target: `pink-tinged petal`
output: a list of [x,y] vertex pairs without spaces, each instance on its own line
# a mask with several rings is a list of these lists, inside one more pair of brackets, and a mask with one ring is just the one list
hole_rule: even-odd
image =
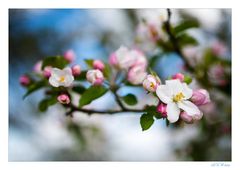
[[183,102],[178,102],[178,107],[185,111],[189,116],[200,115],[201,113],[201,112],[197,106],[191,102],[189,101],[181,101]]
[[190,124],[191,123],[193,123],[193,117],[188,115],[184,110],[182,113],[181,111],[180,117],[183,121]]
[[72,75],[72,71],[71,68],[67,67],[68,68],[65,68],[61,71],[64,73],[68,75]]
[[160,100],[165,103],[168,104],[166,103],[172,102],[172,101],[169,89],[168,88],[166,85],[159,85],[157,88],[156,93]]
[[69,75],[64,78],[66,79],[65,82],[64,81],[63,86],[67,87],[71,85],[73,83],[74,79],[75,78],[71,75]]
[[168,119],[170,123],[174,123],[174,122],[178,121],[180,113],[180,109],[178,107],[176,103],[172,102],[171,102],[167,104],[167,119]]

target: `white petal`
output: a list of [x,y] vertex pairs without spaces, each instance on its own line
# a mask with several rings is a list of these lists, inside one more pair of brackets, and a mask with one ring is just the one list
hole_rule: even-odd
[[182,91],[185,97],[184,98],[184,99],[188,99],[192,97],[193,91],[193,90],[188,87],[186,83],[183,83],[182,86],[183,90],[182,88]]
[[68,67],[66,68],[64,68],[63,71],[65,75],[72,75],[72,70]]
[[166,80],[166,85],[170,91],[171,95],[175,95],[181,92],[182,92],[183,87],[182,86],[182,82],[181,84],[180,80],[176,79],[172,80]]
[[49,83],[54,87],[59,87],[59,85],[60,85],[58,81],[55,77],[51,76],[49,79]]
[[159,85],[157,88],[156,93],[159,98],[162,102],[166,103],[166,104],[172,101],[171,97],[172,97],[170,94],[168,87],[165,85]]
[[185,111],[188,115],[193,116],[197,115],[201,115],[201,112],[196,105],[189,101],[183,101],[178,103],[178,107]]
[[179,118],[180,113],[180,109],[178,107],[176,103],[172,102],[171,102],[167,104],[167,110],[166,108],[167,112],[167,119],[171,122],[169,123],[173,123],[176,122]]
[[57,68],[53,68],[52,70],[52,74],[57,75],[61,75],[62,74],[62,70],[61,70]]
[[63,86],[67,87],[71,85],[74,79],[74,77],[70,75],[71,76],[67,76],[65,77],[65,81],[63,85]]

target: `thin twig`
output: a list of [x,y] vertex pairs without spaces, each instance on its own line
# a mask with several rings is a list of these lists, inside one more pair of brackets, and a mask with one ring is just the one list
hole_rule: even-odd
[[126,109],[126,108],[123,110],[97,110],[87,109],[79,108],[75,106],[72,104],[68,106],[71,108],[69,109],[71,110],[66,113],[67,116],[71,116],[71,117],[73,116],[73,112],[77,112],[76,111],[87,113],[89,115],[91,115],[95,113],[104,114],[113,114],[117,113],[132,112],[139,113],[144,111],[144,109]]
[[178,43],[178,41],[174,34],[173,35],[170,22],[171,18],[171,14],[172,14],[170,9],[167,9],[167,11],[168,17],[166,22],[165,23],[165,27],[168,34],[171,42],[173,46],[175,52],[185,61],[185,65],[188,70],[192,72],[194,71],[194,69],[190,64],[185,56],[184,56]]

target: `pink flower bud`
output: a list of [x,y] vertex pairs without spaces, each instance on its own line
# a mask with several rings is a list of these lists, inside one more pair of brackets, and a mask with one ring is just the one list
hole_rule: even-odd
[[189,115],[184,111],[180,113],[180,118],[185,122],[190,124],[193,123],[193,117]]
[[157,107],[157,112],[161,113],[162,117],[165,117],[163,118],[167,117],[167,113],[166,109],[167,105],[163,103],[159,103]]
[[117,56],[116,58],[116,53],[115,52],[111,54],[109,58],[109,64],[116,67],[118,65]]
[[43,71],[43,75],[45,78],[49,78],[51,75],[52,67],[50,66],[46,66]]
[[157,88],[157,87],[159,84],[156,78],[152,75],[146,75],[148,76],[144,79],[143,84],[144,89],[148,90],[146,91],[155,92]]
[[19,79],[20,84],[24,86],[28,86],[29,85],[31,81],[29,77],[26,75],[22,75]]
[[193,91],[193,94],[191,98],[191,101],[198,106],[204,105],[210,102],[210,99],[208,91],[204,89],[201,89]]
[[94,70],[95,69],[100,69],[98,70],[103,71],[105,67],[104,63],[100,60],[94,60],[93,65]]
[[72,63],[73,62],[75,58],[75,54],[73,50],[69,50],[64,53],[64,58],[70,63]]
[[42,68],[41,70],[42,65],[42,61],[39,61],[34,65],[33,70],[35,72],[41,74],[42,72]]
[[70,99],[68,95],[64,94],[62,94],[58,96],[57,99],[60,103],[65,104],[69,104],[70,103]]
[[81,68],[80,65],[76,65],[72,66],[71,70],[72,68],[72,75],[75,76],[79,76],[81,72]]
[[180,73],[178,73],[174,75],[173,74],[172,79],[179,79],[182,83],[184,80],[184,75]]
[[212,51],[215,55],[220,56],[222,56],[226,53],[227,49],[224,43],[219,41],[218,41],[214,43],[213,43],[212,47]]
[[87,81],[89,81],[91,84],[96,85],[101,85],[103,83],[104,79],[103,73],[99,70],[97,69],[95,70],[89,70],[86,75]]
[[129,82],[135,85],[143,83],[143,81],[147,75],[146,70],[145,72],[145,67],[141,66],[142,65],[139,65],[132,67],[128,72],[127,78]]

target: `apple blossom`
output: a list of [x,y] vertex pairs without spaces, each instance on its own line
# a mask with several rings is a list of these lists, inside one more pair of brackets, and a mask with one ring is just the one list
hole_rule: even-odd
[[99,70],[97,69],[93,70],[89,70],[86,75],[87,81],[89,81],[91,84],[96,85],[101,85],[103,83],[104,79],[103,73]]
[[191,100],[195,105],[199,106],[207,104],[210,102],[210,99],[208,91],[204,89],[201,89],[193,91],[193,96],[192,94]]
[[94,60],[93,63],[93,68],[96,69],[100,69],[98,70],[103,71],[105,67],[104,63],[100,60]]
[[73,76],[77,76],[80,75],[81,71],[81,69],[80,65],[76,65],[72,66],[71,70],[72,68],[72,72]]
[[19,79],[20,84],[24,86],[28,86],[29,85],[31,81],[29,77],[26,75],[22,75]]
[[145,71],[145,67],[144,69],[141,65],[137,65],[137,66],[132,67],[128,72],[127,78],[129,82],[135,85],[137,85],[143,83],[143,81],[147,75],[147,72]]
[[53,68],[51,72],[51,75],[49,79],[49,82],[52,86],[57,87],[61,86],[68,87],[73,83],[74,79],[73,74],[72,76],[72,72],[70,68],[66,68],[62,70],[61,70],[57,68]]
[[70,103],[70,99],[68,95],[66,94],[62,94],[58,96],[57,99],[60,103],[65,104],[69,104]]
[[157,107],[157,112],[161,113],[162,117],[167,117],[167,113],[166,108],[167,105],[163,103],[160,102]]
[[157,88],[157,86],[161,83],[158,83],[157,79],[152,75],[146,75],[148,76],[144,79],[143,84],[144,89],[148,90],[146,91],[155,92]]
[[145,68],[147,67],[147,59],[142,51],[135,49],[133,51],[132,49],[129,53],[129,56],[132,56],[132,58],[135,58],[135,61],[132,66],[140,65]]
[[156,93],[159,98],[163,103],[167,104],[167,119],[172,123],[176,122],[179,118],[181,110],[185,111],[188,115],[197,117],[201,115],[201,112],[196,105],[189,101],[193,94],[192,89],[189,88],[186,83],[181,83],[180,80],[176,79],[177,80],[168,80],[166,81],[166,85],[159,85],[157,88]]
[[178,73],[174,75],[173,74],[172,79],[179,79],[182,83],[184,80],[184,75],[180,73]]
[[45,78],[49,78],[51,75],[52,67],[50,66],[46,66],[45,68],[44,66],[43,75]]
[[75,58],[75,54],[73,50],[69,50],[64,53],[64,57],[69,63],[73,62]]
[[119,67],[121,69],[129,69],[134,64],[136,59],[135,56],[136,55],[130,55],[130,51],[127,47],[123,46],[122,46],[115,52],[117,63],[117,67]]

